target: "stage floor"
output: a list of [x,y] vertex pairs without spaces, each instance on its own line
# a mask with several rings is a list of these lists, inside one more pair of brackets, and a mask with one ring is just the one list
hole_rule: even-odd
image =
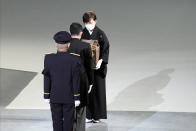
[[[108,114],[108,119],[106,120],[102,120],[102,122],[97,124],[94,124],[90,123],[86,125],[87,130],[85,131],[195,131],[196,129],[196,113],[183,113],[161,112],[137,112],[131,111],[127,112],[115,111],[109,111]],[[51,115],[49,110],[3,110],[5,109],[1,110],[1,123],[0,127],[1,131],[52,131],[52,126]]]

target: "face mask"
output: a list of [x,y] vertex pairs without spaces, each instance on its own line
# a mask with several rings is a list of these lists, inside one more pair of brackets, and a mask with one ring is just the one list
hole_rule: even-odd
[[87,30],[91,31],[92,30],[95,28],[95,24],[86,24],[85,26]]

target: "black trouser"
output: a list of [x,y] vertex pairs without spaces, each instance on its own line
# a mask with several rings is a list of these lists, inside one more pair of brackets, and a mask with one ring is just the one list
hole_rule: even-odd
[[78,106],[80,107],[76,107],[76,119],[74,123],[74,131],[85,131],[85,127],[86,113],[86,107],[84,106],[82,107]]
[[73,127],[74,111],[74,104],[64,104],[50,103],[51,110],[53,123],[53,131],[73,131]]

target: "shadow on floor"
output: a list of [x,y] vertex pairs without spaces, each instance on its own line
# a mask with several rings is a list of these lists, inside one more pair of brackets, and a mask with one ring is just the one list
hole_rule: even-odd
[[170,74],[175,71],[173,70],[175,69],[165,69],[152,76],[147,77],[132,84],[119,93],[119,94],[109,106],[109,109],[120,110],[149,110],[149,108],[156,106],[162,103],[165,100],[161,97],[163,96],[157,91],[159,91],[167,86],[171,79],[169,75]]
[[102,123],[93,124],[89,127],[85,130],[87,131],[108,131],[108,124],[104,122],[100,122]]
[[37,74],[36,72],[32,72],[16,70],[0,68],[0,108],[5,108],[9,103],[13,101],[18,94],[26,87],[29,83]]

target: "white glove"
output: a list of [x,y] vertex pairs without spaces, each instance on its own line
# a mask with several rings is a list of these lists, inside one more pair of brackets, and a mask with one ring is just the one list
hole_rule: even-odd
[[80,101],[79,100],[75,100],[75,107],[78,107],[80,105]]
[[103,60],[101,59],[97,62],[96,69],[96,70],[100,68]]
[[89,87],[88,94],[91,92],[92,88],[93,85],[90,85]]
[[43,100],[47,103],[50,103],[50,99],[45,99]]

